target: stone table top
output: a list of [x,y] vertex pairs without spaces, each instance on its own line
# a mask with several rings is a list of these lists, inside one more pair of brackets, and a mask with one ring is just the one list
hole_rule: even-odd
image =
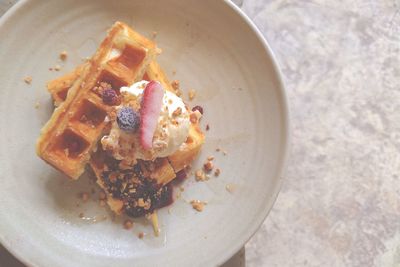
[[[292,144],[284,185],[273,209],[263,225],[246,246],[246,266],[396,266],[400,266],[400,117],[397,113],[400,107],[400,0],[244,0],[239,2],[243,11],[255,22],[266,38],[275,54],[283,74],[291,110]],[[1,266],[22,266],[5,251],[0,249]],[[235,259],[228,262],[226,266],[242,266],[243,251]],[[15,1],[0,1],[0,14],[4,13]]]

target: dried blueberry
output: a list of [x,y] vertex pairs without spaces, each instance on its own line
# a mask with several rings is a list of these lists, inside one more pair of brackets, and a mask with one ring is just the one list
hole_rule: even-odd
[[195,112],[196,110],[199,111],[203,116],[203,108],[200,106],[196,106],[192,108],[192,111]]
[[129,107],[123,107],[118,110],[117,115],[117,121],[119,128],[125,131],[130,132],[135,132],[138,128],[140,123],[140,119],[139,114]]
[[119,101],[117,93],[112,89],[105,89],[102,94],[102,99],[105,104],[110,105],[114,105],[118,104]]

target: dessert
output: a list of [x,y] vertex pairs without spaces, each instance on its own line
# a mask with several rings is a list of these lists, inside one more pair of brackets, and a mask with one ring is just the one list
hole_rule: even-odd
[[158,229],[158,220],[154,211],[172,202],[172,179],[185,177],[184,169],[195,159],[204,141],[204,136],[199,127],[200,112],[198,108],[193,111],[181,100],[154,58],[160,51],[152,41],[146,39],[121,22],[116,22],[92,58],[69,73],[48,83],[47,87],[53,98],[56,108],[48,123],[43,128],[37,144],[37,154],[47,162],[71,178],[76,180],[83,173],[87,164],[95,175],[97,184],[104,190],[103,199],[116,214],[124,213],[133,217],[147,215],[153,223],[154,230]]

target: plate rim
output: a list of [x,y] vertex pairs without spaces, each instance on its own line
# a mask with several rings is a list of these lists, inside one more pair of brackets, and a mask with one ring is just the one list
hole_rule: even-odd
[[[278,161],[278,175],[276,184],[271,197],[271,208],[267,207],[260,212],[258,216],[247,229],[240,239],[242,240],[236,244],[232,244],[228,246],[224,253],[220,256],[219,261],[215,262],[217,266],[221,265],[231,258],[236,253],[252,238],[268,216],[275,204],[282,187],[287,166],[289,153],[291,144],[291,136],[290,111],[288,103],[288,99],[285,85],[282,73],[275,55],[268,42],[253,21],[231,0],[223,0],[222,2],[244,21],[259,41],[270,60],[271,65],[274,72],[278,87],[277,88],[282,111],[282,127],[283,131],[282,142],[282,149],[280,158]],[[7,242],[2,234],[0,232],[0,244],[12,255],[25,265],[31,267],[38,267],[35,263],[31,262],[19,251],[11,247]],[[0,28],[22,7],[27,4],[30,0],[20,0],[9,8],[0,18]]]

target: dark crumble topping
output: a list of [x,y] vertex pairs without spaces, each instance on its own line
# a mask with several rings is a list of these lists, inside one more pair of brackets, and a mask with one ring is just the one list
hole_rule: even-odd
[[107,171],[102,172],[102,178],[107,190],[112,196],[113,198],[122,200],[124,204],[123,208],[126,214],[132,217],[140,217],[149,213],[151,213],[155,210],[171,204],[173,200],[172,194],[173,190],[172,186],[170,183],[164,186],[158,185],[155,180],[145,176],[146,170],[142,170],[146,168],[142,161],[131,168],[122,170],[123,169],[118,168],[119,162],[114,159],[106,159]]

